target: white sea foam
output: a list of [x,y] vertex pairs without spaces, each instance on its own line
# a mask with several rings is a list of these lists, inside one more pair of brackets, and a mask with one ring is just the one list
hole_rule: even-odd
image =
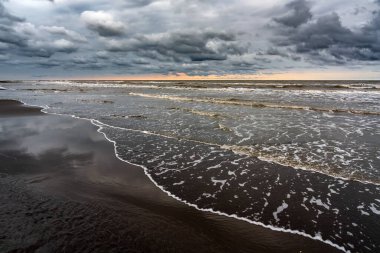
[[186,182],[185,181],[181,181],[177,183],[173,183],[173,185],[182,185]]
[[213,177],[212,176],[211,181],[215,184],[213,185],[220,184],[220,190],[222,190],[227,181],[226,179],[222,180],[220,179],[218,180]]
[[273,215],[276,221],[278,222],[281,220],[278,218],[278,214],[279,214],[285,210],[287,207],[288,209],[288,204],[284,202],[283,201],[282,205],[277,208],[276,212],[273,212]]
[[313,196],[312,199],[311,198],[310,203],[314,203],[318,205],[319,206],[321,206],[328,210],[330,209],[330,206],[324,203],[323,203],[321,199],[315,199]]
[[371,211],[375,214],[380,215],[380,210],[379,210],[374,206],[377,204],[372,203],[369,207]]

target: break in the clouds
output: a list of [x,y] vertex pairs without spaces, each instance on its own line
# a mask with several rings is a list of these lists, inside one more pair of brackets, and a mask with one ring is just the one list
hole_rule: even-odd
[[0,0],[0,78],[10,78],[21,73],[26,77],[76,77],[97,75],[118,76],[157,74],[161,75],[184,73],[188,75],[253,75],[263,73],[290,72],[302,70],[309,71],[326,68],[356,69],[376,72],[380,62],[380,0],[361,0],[348,2],[343,0],[315,1],[298,0],[290,1],[270,0],[266,1],[238,0],[205,1],[197,0],[117,0],[113,1],[97,0]]
[[101,36],[105,37],[120,36],[124,33],[125,27],[123,23],[119,21],[114,20],[113,16],[110,14],[103,11],[84,11],[81,15],[81,20],[86,24],[87,28],[96,32]]

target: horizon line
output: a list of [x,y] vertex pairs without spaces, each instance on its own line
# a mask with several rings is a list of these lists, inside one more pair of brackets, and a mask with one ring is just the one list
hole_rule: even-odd
[[380,81],[380,77],[379,79],[132,79],[127,79],[129,78],[123,79],[96,79],[74,78],[70,79],[66,78],[49,78],[47,79],[0,79],[0,83],[2,82],[6,82],[29,81],[164,81],[168,82],[189,81],[243,81],[247,82],[252,81],[262,82],[279,81]]

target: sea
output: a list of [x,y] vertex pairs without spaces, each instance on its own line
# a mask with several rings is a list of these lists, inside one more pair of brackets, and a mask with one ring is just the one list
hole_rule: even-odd
[[97,126],[106,139],[114,143],[116,156],[123,161],[140,166],[150,180],[168,195],[197,209],[235,218],[273,230],[296,234],[321,241],[345,252],[378,252],[380,248],[380,81],[374,81],[63,81],[34,81],[4,81],[0,83],[0,99],[12,99],[21,101],[26,104],[40,106],[48,113],[87,119]]

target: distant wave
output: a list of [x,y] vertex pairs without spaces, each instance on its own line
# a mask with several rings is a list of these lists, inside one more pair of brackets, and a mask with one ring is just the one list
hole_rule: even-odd
[[[220,81],[216,82],[212,81],[114,81],[92,80],[58,80],[42,81],[35,81],[35,84],[42,84],[46,83],[82,87],[104,87],[137,88],[160,89],[196,90],[227,90],[250,90],[263,89],[286,90],[323,91],[327,92],[350,91],[355,92],[362,91],[364,92],[373,91],[380,92],[380,83],[376,82],[345,82],[327,83],[312,81],[300,81],[288,82],[280,81],[272,82],[268,81],[264,82],[244,81]],[[31,81],[23,81],[27,83]]]
[[125,85],[152,85],[159,86],[163,88],[173,87],[182,88],[196,88],[200,89],[205,88],[254,88],[287,89],[380,89],[380,83],[376,81],[341,81],[331,82],[309,81],[275,81],[277,82],[269,81],[198,81],[147,81],[104,81],[100,80],[76,81],[65,81],[57,80],[53,82],[65,82],[77,85],[91,85],[95,84],[100,85],[116,84]]
[[130,95],[143,97],[150,98],[162,99],[167,100],[189,102],[194,102],[209,103],[222,104],[253,107],[262,108],[274,108],[281,109],[302,110],[306,110],[319,112],[336,113],[347,113],[365,115],[380,115],[380,112],[375,111],[359,110],[340,108],[331,108],[313,107],[294,105],[284,105],[271,103],[250,101],[251,100],[242,100],[233,98],[229,99],[207,98],[199,98],[185,97],[165,95],[157,95],[153,94],[139,93],[131,92]]

